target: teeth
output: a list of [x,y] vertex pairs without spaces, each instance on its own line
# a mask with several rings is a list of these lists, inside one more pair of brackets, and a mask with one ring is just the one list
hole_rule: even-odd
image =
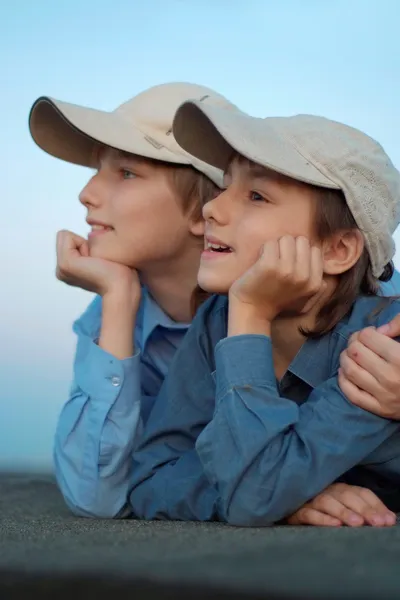
[[93,224],[92,226],[92,230],[101,230],[108,229],[108,227],[106,226]]
[[208,241],[207,246],[210,249],[217,249],[215,250],[224,249],[229,249],[229,247],[209,242]]

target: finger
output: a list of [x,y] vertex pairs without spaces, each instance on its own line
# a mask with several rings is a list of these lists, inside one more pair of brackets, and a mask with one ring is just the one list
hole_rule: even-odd
[[349,345],[354,342],[358,340],[359,338],[359,332],[354,332],[350,337],[348,341],[348,345]]
[[258,261],[263,271],[276,271],[278,267],[279,257],[279,244],[277,240],[271,240],[266,242],[261,249],[260,259]]
[[305,283],[309,281],[311,272],[311,252],[309,240],[305,236],[300,236],[295,239],[295,264],[294,266],[296,275],[299,281],[304,281]]
[[287,519],[287,523],[291,525],[306,525],[326,527],[338,527],[342,525],[342,522],[338,519],[310,507],[304,507],[299,509],[296,513]]
[[346,378],[359,388],[372,395],[378,398],[385,394],[385,391],[379,381],[372,375],[368,369],[368,365],[366,369],[365,369],[358,364],[350,355],[350,347],[341,353],[340,358],[340,366]]
[[377,415],[384,416],[381,406],[374,396],[360,389],[345,377],[341,369],[339,369],[338,378],[339,387],[346,398],[353,404],[361,408],[362,409]]
[[396,341],[391,339],[380,333],[375,328],[369,327],[359,331],[359,340],[365,346],[377,354],[382,358],[388,362],[395,364],[400,367],[400,344]]
[[83,237],[72,234],[66,238],[63,249],[63,256],[65,256],[65,260],[69,262],[74,259],[78,259],[82,257],[89,256],[89,251],[87,242]]
[[364,520],[361,515],[345,506],[342,501],[333,496],[331,491],[328,493],[318,495],[311,504],[313,508],[330,516],[340,520],[342,523],[352,527],[359,527],[364,524]]
[[63,230],[61,230],[57,232],[56,239],[56,253],[58,257],[62,254],[62,250],[65,244],[65,240],[69,233],[70,232]]
[[65,248],[69,251],[73,253],[78,252],[80,256],[84,255],[88,246],[87,240],[80,236],[70,232],[70,235],[66,237],[66,241]]
[[279,241],[279,271],[282,278],[286,278],[291,276],[294,272],[296,257],[296,244],[295,239],[291,236],[287,235],[280,238]]
[[352,486],[344,484],[339,484],[331,487],[330,494],[339,502],[352,512],[362,517],[366,523],[372,526],[383,526],[396,524],[396,516],[392,513],[387,508],[374,493],[370,490],[356,486]]
[[[362,336],[359,340],[350,344],[345,352],[359,367],[357,374],[360,376],[363,374],[363,380],[359,379],[359,382],[344,369],[345,375],[354,383],[366,391],[381,398],[388,394],[388,390],[397,391],[400,387],[400,366],[396,363],[389,363],[367,347],[361,342]],[[392,352],[400,352],[400,345],[389,338],[385,338],[387,343],[397,345]],[[373,380],[377,381],[377,386],[372,387]],[[370,383],[369,387],[365,387],[368,379]]]
[[309,287],[311,295],[303,310],[304,314],[309,311],[320,302],[326,290],[326,284],[323,279],[323,263],[321,251],[316,247],[312,247],[310,251],[310,272]]
[[400,337],[400,314],[398,314],[387,324],[384,325],[378,328],[377,331],[382,334],[386,335],[390,337]]
[[316,291],[320,289],[323,279],[323,260],[321,251],[318,247],[314,246],[311,249],[311,266],[310,281],[313,287]]

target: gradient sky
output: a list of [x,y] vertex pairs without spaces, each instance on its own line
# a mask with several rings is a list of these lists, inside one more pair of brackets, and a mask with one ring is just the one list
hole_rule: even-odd
[[[399,30],[400,4],[393,0],[99,0],[4,0],[0,6],[0,109],[1,129],[0,161],[3,182],[1,256],[0,334],[0,466],[41,468],[50,466],[52,441],[57,416],[68,394],[75,340],[70,326],[91,298],[88,294],[60,283],[54,277],[55,259],[54,244],[56,230],[66,228],[85,235],[84,211],[76,199],[89,175],[89,171],[51,158],[36,147],[28,134],[27,119],[31,104],[41,94],[109,111],[149,86],[168,81],[191,81],[215,88],[242,108],[258,116],[313,113],[344,121],[369,133],[380,141],[399,168],[400,164],[400,41]],[[400,266],[400,253],[395,262]]]

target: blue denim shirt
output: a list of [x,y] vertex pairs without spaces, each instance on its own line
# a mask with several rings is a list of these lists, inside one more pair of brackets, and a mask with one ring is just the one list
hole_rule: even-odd
[[66,502],[74,513],[82,516],[113,517],[119,515],[126,502],[132,466],[132,453],[134,445],[150,412],[173,357],[189,326],[172,321],[144,289],[133,335],[136,353],[130,358],[120,361],[95,344],[100,335],[102,298],[96,297],[82,316],[74,324],[73,329],[78,337],[74,366],[74,378],[68,399],[61,412],[57,426],[54,449],[55,472],[58,483]]
[[[400,486],[400,424],[379,417],[352,405],[341,392],[337,379],[340,353],[345,348],[352,333],[370,324],[379,326],[400,312],[400,301],[390,301],[375,297],[362,297],[357,300],[350,314],[322,339],[306,341],[281,380],[277,382],[274,372],[271,341],[268,336],[248,335],[227,338],[227,299],[215,296],[202,307],[176,355],[134,456],[130,501],[133,512],[137,517],[152,519],[208,520],[219,519],[236,525],[255,526],[272,524],[287,516],[357,465]],[[370,315],[379,304],[386,306],[374,318]]]

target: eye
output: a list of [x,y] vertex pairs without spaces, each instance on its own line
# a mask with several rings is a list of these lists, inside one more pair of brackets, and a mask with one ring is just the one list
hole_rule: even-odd
[[255,191],[251,191],[250,193],[250,197],[252,201],[257,202],[267,202],[267,200],[259,193]]
[[131,179],[136,177],[135,173],[128,169],[122,168],[120,171],[123,178],[124,179]]

